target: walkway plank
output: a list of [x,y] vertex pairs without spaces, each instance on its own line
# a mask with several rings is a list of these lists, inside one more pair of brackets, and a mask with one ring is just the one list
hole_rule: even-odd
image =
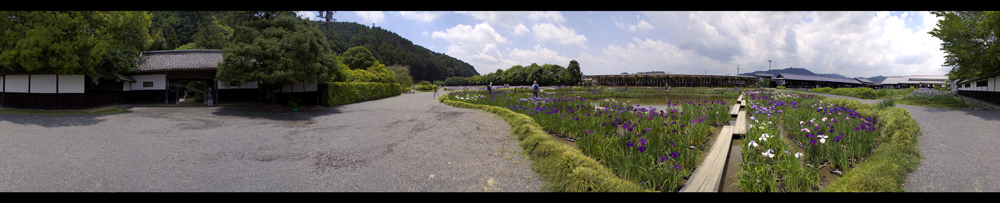
[[699,165],[697,169],[689,180],[687,184],[680,192],[719,192],[722,178],[730,148],[731,148],[733,126],[724,126],[717,137],[704,161]]
[[740,108],[739,104],[734,104],[731,108],[729,113],[730,113],[731,116],[737,116],[739,112]]
[[737,115],[736,125],[735,123],[733,134],[738,135],[746,135],[747,129],[747,115],[746,110],[740,110],[738,117]]

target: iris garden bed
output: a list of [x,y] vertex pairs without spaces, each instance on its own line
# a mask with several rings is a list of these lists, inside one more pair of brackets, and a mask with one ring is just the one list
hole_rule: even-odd
[[[742,161],[738,184],[743,192],[799,192],[822,191],[900,191],[902,181],[919,164],[919,155],[915,143],[919,128],[906,111],[898,108],[879,108],[844,99],[826,100],[819,96],[784,93],[762,90],[746,91],[748,113],[750,117],[748,132],[742,147]],[[893,152],[873,153],[882,143],[891,143],[883,149],[898,150]],[[879,175],[867,180],[859,180],[856,174]],[[872,166],[894,168],[883,172],[873,172]],[[844,185],[844,182],[867,182],[863,185]],[[896,163],[886,162],[886,158],[902,160]],[[859,172],[851,172],[856,169],[864,169]],[[851,178],[838,180],[842,176]],[[869,159],[878,161],[866,163]]]
[[575,141],[576,147],[586,156],[597,161],[608,168],[618,177],[649,191],[676,192],[682,187],[685,179],[703,159],[705,144],[711,134],[711,128],[730,122],[729,110],[734,100],[701,100],[669,101],[664,109],[630,104],[614,97],[624,94],[637,96],[641,94],[622,90],[602,89],[583,91],[559,91],[534,97],[529,93],[509,91],[496,91],[489,93],[482,91],[460,91],[449,93],[444,100],[458,101],[473,104],[500,107],[519,114],[527,115],[545,130]]

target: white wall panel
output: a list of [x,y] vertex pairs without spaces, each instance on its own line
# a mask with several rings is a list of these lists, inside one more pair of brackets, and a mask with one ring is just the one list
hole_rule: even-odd
[[311,92],[318,91],[318,83],[312,83],[308,84],[305,84],[304,92]]
[[30,75],[30,88],[29,93],[57,93],[57,79],[56,75]]
[[58,78],[58,93],[85,93],[85,79],[84,75],[59,75]]
[[3,83],[4,76],[0,76],[0,92],[4,92],[4,81]]
[[217,87],[220,89],[257,89],[258,87],[257,82],[255,81],[249,82],[245,82],[239,86],[229,86],[223,82],[221,81],[217,81]]
[[[131,90],[166,90],[166,79],[165,74],[155,74],[153,75],[133,75],[132,78],[137,82],[131,83]],[[144,87],[144,82],[152,82],[152,87]]]
[[292,86],[291,84],[287,84],[285,85],[281,88],[281,92],[286,93],[291,92]]
[[130,91],[130,89],[131,85],[132,85],[130,81],[124,81],[122,87],[123,85],[123,91]]
[[302,83],[291,84],[292,90],[291,88],[292,92],[303,92],[304,84]]

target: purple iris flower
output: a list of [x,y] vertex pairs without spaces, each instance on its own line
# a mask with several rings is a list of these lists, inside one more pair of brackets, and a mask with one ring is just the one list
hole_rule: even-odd
[[811,140],[811,144],[814,144],[812,145],[816,144],[816,140],[812,139]]
[[639,141],[640,145],[645,145],[647,141],[647,140],[640,138]]
[[[670,146],[674,146],[674,143],[671,141],[669,142]],[[676,132],[676,131],[675,130],[675,132]]]
[[641,153],[645,151],[644,150],[647,148],[645,146],[641,146],[636,149]]
[[680,171],[682,171],[682,168],[684,168],[680,165],[675,165],[675,169],[676,168]]
[[629,147],[633,147],[634,145],[635,144],[630,141],[629,141],[625,144]]
[[589,133],[593,134],[594,132],[592,130],[588,130]]
[[661,163],[667,161],[665,160],[669,160],[669,157],[665,156],[662,156],[660,160]]
[[834,138],[834,141],[839,141],[844,138],[843,137],[843,136],[838,136]]
[[670,156],[674,158],[677,158],[680,154],[677,152],[675,151],[671,153]]

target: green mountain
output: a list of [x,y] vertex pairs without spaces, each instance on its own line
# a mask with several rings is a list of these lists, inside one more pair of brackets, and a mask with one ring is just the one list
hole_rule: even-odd
[[444,80],[449,77],[468,77],[480,75],[472,65],[460,60],[444,54],[434,52],[421,46],[417,45],[393,32],[377,27],[370,27],[352,22],[332,22],[328,25],[322,22],[317,21],[321,29],[326,33],[332,50],[337,53],[342,53],[351,47],[362,46],[372,51],[379,62],[388,65],[405,65],[410,67],[411,76],[416,80]]

